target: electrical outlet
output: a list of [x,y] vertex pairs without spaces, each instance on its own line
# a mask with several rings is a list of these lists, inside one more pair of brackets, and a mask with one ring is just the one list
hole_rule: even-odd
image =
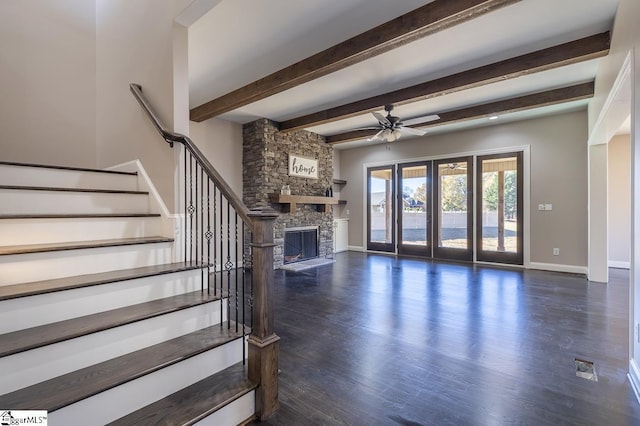
[[559,248],[553,248],[553,255],[555,256],[559,256],[560,250],[559,252]]

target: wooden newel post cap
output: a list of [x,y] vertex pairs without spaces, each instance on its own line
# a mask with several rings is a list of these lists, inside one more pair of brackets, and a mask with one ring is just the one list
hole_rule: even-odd
[[279,213],[270,207],[263,207],[259,208],[250,209],[248,215],[250,217],[259,219],[260,218],[269,219],[278,217]]

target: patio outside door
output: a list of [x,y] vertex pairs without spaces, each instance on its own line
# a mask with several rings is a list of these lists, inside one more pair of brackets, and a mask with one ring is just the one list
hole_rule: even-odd
[[367,203],[368,207],[367,220],[367,249],[374,251],[395,252],[395,167],[393,166],[385,166],[383,167],[375,167],[367,169]]
[[419,162],[421,163],[402,164],[398,166],[398,212],[399,218],[398,223],[399,235],[398,254],[431,257],[431,198],[432,194],[431,187],[431,162]]
[[[367,250],[452,260],[492,262],[510,264],[523,264],[523,152],[477,156],[475,163],[473,157],[469,156],[367,168]],[[475,232],[475,244],[473,216],[474,204],[476,213]],[[474,195],[474,164],[475,165],[476,191]]]
[[479,156],[477,160],[477,199],[481,201],[477,208],[477,260],[513,264],[523,264],[523,179],[522,152],[506,154]]
[[434,161],[434,246],[433,253],[436,258],[467,261],[473,261],[472,234],[472,208],[473,204],[472,183],[472,157],[461,157]]

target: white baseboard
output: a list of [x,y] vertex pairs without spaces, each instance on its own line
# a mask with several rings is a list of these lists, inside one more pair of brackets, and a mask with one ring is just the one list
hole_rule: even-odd
[[[131,161],[106,168],[106,170],[133,172],[138,172],[138,190],[149,191],[149,207],[151,212],[161,214],[161,236],[171,237],[178,241],[182,238],[182,231],[181,227],[184,222],[183,218],[178,214],[172,214],[167,207],[143,166],[140,160],[136,159]],[[183,258],[180,253],[174,251],[174,260],[177,261]]]
[[629,370],[628,377],[635,394],[637,400],[640,404],[640,370],[637,365],[634,359],[631,359],[629,365]]
[[172,216],[171,215],[167,207],[143,166],[139,159],[105,168],[106,170],[119,171],[134,172],[138,172],[138,178],[139,190],[149,191],[151,199],[151,211],[159,213],[166,217]]
[[585,266],[565,265],[559,264],[555,264],[536,262],[532,262],[525,266],[529,269],[542,270],[558,272],[561,272],[586,275],[588,272],[588,268]]
[[609,261],[608,263],[608,267],[613,268],[626,269],[630,269],[630,262],[618,261]]
[[[555,264],[536,262],[531,262],[527,265],[525,265],[526,270],[527,269],[544,270],[549,271],[570,273],[587,275],[588,269],[586,266],[579,266],[569,265]],[[348,251],[361,252],[368,252],[361,246],[348,246]],[[493,263],[491,263],[485,263],[489,265]],[[507,266],[514,266],[512,265],[504,265]],[[479,263],[484,263],[482,262],[476,262]]]

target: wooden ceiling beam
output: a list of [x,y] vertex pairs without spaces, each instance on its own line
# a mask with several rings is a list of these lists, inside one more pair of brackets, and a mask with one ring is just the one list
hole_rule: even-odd
[[380,95],[281,122],[280,131],[289,131],[311,127],[363,114],[381,109],[383,105],[390,104],[399,105],[431,98],[481,86],[496,82],[501,81],[605,56],[609,53],[610,37],[609,31],[599,34],[580,39],[473,69]]
[[[504,114],[552,105],[591,98],[594,94],[594,81],[590,82],[513,98],[483,104],[461,109],[439,113],[440,119],[410,126],[411,127],[424,129],[441,125],[445,123],[451,123],[486,117],[496,114]],[[326,142],[331,145],[366,139],[376,134],[378,130],[356,130],[326,137]]]
[[194,108],[190,112],[190,119],[199,122],[233,110],[337,71],[447,28],[475,18],[481,15],[522,0],[436,0],[430,3],[329,48],[238,89]]

